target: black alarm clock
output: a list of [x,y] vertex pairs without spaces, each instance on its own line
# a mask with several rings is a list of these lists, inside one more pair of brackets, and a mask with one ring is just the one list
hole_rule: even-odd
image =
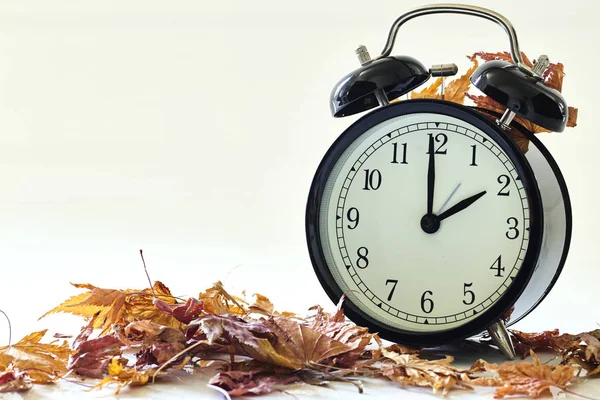
[[[549,292],[560,274],[567,255],[571,234],[571,214],[568,190],[556,162],[537,138],[512,120],[517,115],[557,133],[566,128],[567,104],[559,92],[544,86],[542,76],[549,63],[544,55],[530,68],[523,64],[515,30],[507,19],[491,10],[465,5],[444,4],[421,7],[403,15],[394,22],[382,55],[372,59],[362,45],[357,51],[362,66],[343,78],[332,90],[330,108],[335,118],[372,110],[347,128],[331,146],[320,163],[311,186],[306,209],[306,234],[312,265],[326,293],[335,302],[345,295],[343,308],[350,319],[389,340],[411,346],[435,346],[481,334],[487,330],[500,349],[511,358],[516,355],[506,328],[531,312]],[[484,63],[473,74],[470,81],[482,92],[506,107],[506,113],[491,118],[480,110],[443,100],[423,99],[390,102],[420,86],[432,76],[456,75],[456,65],[448,64],[428,68],[412,57],[390,55],[399,27],[412,18],[435,13],[456,13],[482,17],[501,25],[509,36],[512,63],[498,60]],[[525,133],[530,141],[529,150],[522,152],[507,133],[513,128]]]

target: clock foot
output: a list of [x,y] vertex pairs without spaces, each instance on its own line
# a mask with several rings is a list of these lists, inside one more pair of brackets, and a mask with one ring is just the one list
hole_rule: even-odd
[[488,327],[488,331],[492,339],[495,344],[502,352],[506,356],[510,359],[514,359],[516,357],[516,353],[512,342],[507,329],[503,320],[499,320]]

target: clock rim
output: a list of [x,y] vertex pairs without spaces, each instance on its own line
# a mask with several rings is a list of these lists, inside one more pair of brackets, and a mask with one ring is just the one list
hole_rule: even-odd
[[540,194],[533,170],[524,156],[513,141],[496,125],[484,116],[466,106],[441,100],[427,99],[414,99],[391,104],[377,109],[363,116],[346,129],[332,144],[321,161],[311,184],[305,214],[305,230],[311,263],[319,281],[330,299],[337,304],[344,294],[331,274],[324,255],[321,240],[319,218],[324,189],[330,174],[338,159],[347,148],[366,131],[374,126],[397,116],[418,113],[435,113],[451,116],[472,124],[487,133],[490,137],[510,158],[517,170],[529,198],[531,214],[528,249],[518,274],[500,299],[479,316],[460,326],[442,331],[433,332],[409,331],[388,326],[374,319],[349,300],[343,302],[342,307],[347,316],[356,324],[367,327],[372,332],[378,332],[382,338],[412,346],[426,346],[439,345],[463,338],[479,334],[491,324],[501,318],[519,298],[527,286],[537,264],[542,244],[543,226],[543,212]]
[[[538,137],[532,132],[521,124],[513,120],[510,125],[515,128],[533,143],[547,161],[556,179],[563,199],[565,210],[565,236],[563,250],[553,278],[545,289],[542,294],[528,310],[516,318],[507,321],[507,326],[511,326],[515,324],[531,313],[546,297],[550,292],[556,283],[564,267],[570,247],[572,236],[572,207],[569,193],[565,178],[556,161],[549,151]],[[476,110],[481,113],[484,113],[496,118],[500,118],[502,114],[494,111],[478,107],[471,107],[471,109]]]

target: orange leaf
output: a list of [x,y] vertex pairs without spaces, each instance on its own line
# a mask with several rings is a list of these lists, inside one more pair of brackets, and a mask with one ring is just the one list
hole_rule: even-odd
[[473,384],[485,386],[501,386],[496,389],[495,397],[500,398],[512,395],[526,395],[533,398],[537,398],[547,392],[549,392],[551,387],[555,387],[563,389],[574,379],[577,369],[571,366],[560,365],[556,366],[541,364],[535,353],[531,352],[533,358],[533,362],[505,363],[499,366],[495,364],[489,364],[480,360],[473,365],[472,369],[477,371],[477,369],[495,373],[498,378],[480,378],[472,381]]
[[442,82],[442,78],[437,78],[430,86],[424,89],[420,92],[413,91],[411,94],[411,99],[428,98],[435,98],[439,99],[441,97],[438,93],[438,91],[441,86]]
[[383,364],[381,368],[383,375],[396,382],[402,385],[420,386],[431,387],[435,393],[441,389],[444,396],[452,389],[456,387],[468,389],[472,389],[468,383],[469,379],[465,371],[459,370],[451,365],[453,358],[447,355],[444,359],[431,361],[422,359],[415,355],[411,354],[401,354],[383,349],[381,354],[386,358],[393,361],[396,364]]
[[458,78],[451,81],[448,85],[444,93],[444,100],[454,102],[459,104],[463,104],[464,102],[465,95],[469,88],[471,84],[470,78],[477,68],[478,68],[479,64],[475,57],[469,59],[474,63],[468,71],[464,74]]
[[4,370],[10,367],[18,368],[19,370],[27,372],[34,383],[48,383],[53,382],[67,372],[67,361],[72,352],[66,340],[60,345],[52,343],[48,344],[39,343],[46,333],[46,329],[42,331],[34,332],[26,336],[17,343],[10,346],[0,347],[0,370]]
[[[40,319],[50,314],[60,312],[69,313],[89,318],[95,317],[93,328],[102,330],[101,334],[106,334],[115,323],[127,323],[142,319],[147,319],[170,326],[178,327],[182,324],[171,316],[158,309],[153,302],[152,292],[149,288],[142,291],[106,289],[96,287],[90,284],[71,284],[77,288],[88,289],[88,292],[73,296],[43,315]],[[168,288],[158,280],[153,286],[158,299],[170,304],[176,303]]]

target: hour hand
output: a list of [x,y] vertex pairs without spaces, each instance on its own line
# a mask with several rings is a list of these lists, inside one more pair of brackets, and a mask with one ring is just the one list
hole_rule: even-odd
[[437,221],[441,221],[467,208],[468,207],[484,195],[486,194],[486,191],[482,191],[459,202],[444,212],[437,216]]

